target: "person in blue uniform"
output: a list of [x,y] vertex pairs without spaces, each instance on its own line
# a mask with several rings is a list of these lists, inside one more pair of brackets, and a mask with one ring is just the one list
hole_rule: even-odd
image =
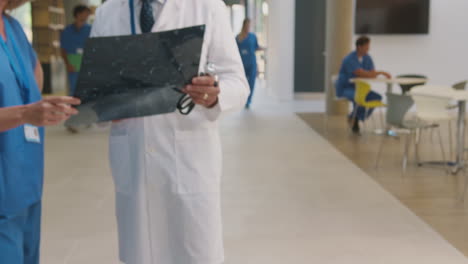
[[42,79],[42,69],[36,55],[26,37],[19,23],[4,11],[8,9],[13,9],[27,1],[21,0],[0,0],[0,169],[0,263],[11,264],[39,264],[39,255],[41,204],[44,164],[44,132],[41,126],[58,124],[78,112],[69,105],[79,103],[78,99],[67,97],[51,97],[41,100]]
[[[381,75],[385,76],[387,78],[391,78],[390,74],[384,71],[376,71],[373,60],[369,54],[370,46],[370,39],[365,36],[360,36],[356,42],[356,50],[352,52],[344,58],[341,66],[338,79],[336,83],[336,93],[337,97],[342,97],[346,98],[352,102],[355,108],[357,107],[354,103],[355,89],[355,84],[350,82],[350,79],[355,78],[375,78]],[[349,122],[352,127],[352,131],[355,133],[360,133],[359,122],[367,118],[372,114],[372,108],[366,117],[365,109],[358,106],[356,118],[354,120],[351,113],[349,116]],[[383,96],[373,91],[371,91],[366,98],[367,101],[381,100]]]
[[250,94],[246,103],[245,107],[249,110],[251,104],[254,91],[256,76],[257,78],[257,67],[256,52],[263,49],[259,46],[257,38],[255,34],[250,32],[250,19],[245,19],[243,23],[242,29],[240,33],[236,38],[239,49],[244,67],[245,73],[249,84],[250,90]]
[[78,5],[73,9],[74,23],[66,27],[61,34],[60,40],[62,52],[62,57],[67,67],[70,87],[70,95],[73,95],[75,90],[82,56],[86,40],[89,38],[91,31],[91,26],[87,22],[88,18],[91,13],[91,9],[84,5]]

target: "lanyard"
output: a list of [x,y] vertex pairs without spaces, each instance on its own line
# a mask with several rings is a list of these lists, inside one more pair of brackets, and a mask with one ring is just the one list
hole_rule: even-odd
[[[26,104],[28,100],[28,80],[26,70],[21,54],[18,49],[18,45],[17,45],[12,32],[11,26],[7,18],[4,15],[3,19],[7,38],[7,41],[10,41],[14,51],[16,59],[16,61],[10,51],[6,42],[0,36],[0,44],[3,48],[6,55],[14,72],[17,81],[20,88],[21,95],[23,100],[23,103]],[[18,66],[16,62],[19,64]]]
[[129,0],[129,4],[131,25],[131,31],[132,35],[136,35],[136,30],[135,19],[134,4],[134,0]]

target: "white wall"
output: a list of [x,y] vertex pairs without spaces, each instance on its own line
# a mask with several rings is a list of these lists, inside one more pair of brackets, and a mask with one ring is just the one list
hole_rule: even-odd
[[433,84],[452,84],[458,81],[468,79],[468,0],[431,0],[430,30],[428,35],[413,35],[409,36],[393,35],[382,36],[376,35],[371,35],[371,53],[377,68],[389,71],[394,75],[405,73],[421,73],[427,75]]
[[268,47],[267,54],[268,58],[267,73],[267,85],[269,94],[273,95],[281,100],[289,100],[293,98],[294,78],[294,64],[295,8],[295,1],[291,0],[269,0],[268,33]]

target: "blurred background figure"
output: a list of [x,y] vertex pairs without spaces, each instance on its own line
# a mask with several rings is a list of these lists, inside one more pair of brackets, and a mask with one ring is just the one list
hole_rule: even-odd
[[[373,60],[369,54],[371,41],[369,37],[365,36],[360,36],[355,42],[356,49],[347,55],[343,60],[340,68],[339,77],[335,85],[336,87],[336,95],[347,99],[353,103],[353,110],[348,117],[348,121],[354,134],[359,134],[360,132],[359,121],[363,121],[368,118],[369,118],[373,111],[373,109],[366,110],[366,109],[357,105],[354,100],[356,92],[356,85],[350,81],[354,78],[375,78],[381,75],[388,79],[392,78],[390,73],[383,71],[376,71]],[[366,102],[375,101],[381,101],[382,97],[380,94],[374,91],[370,91],[366,97]]]
[[250,27],[251,23],[249,18],[244,20],[241,32],[237,35],[236,39],[239,49],[244,67],[246,76],[249,84],[250,90],[250,94],[246,103],[245,108],[249,109],[251,104],[254,91],[255,82],[257,75],[258,70],[257,65],[256,52],[264,49],[259,46],[258,42],[257,37],[254,33],[250,32]]
[[82,59],[85,42],[89,36],[91,31],[91,26],[87,22],[92,10],[84,5],[78,5],[73,9],[74,22],[66,27],[62,33],[60,43],[61,41],[62,55],[63,59],[67,67],[70,89],[69,94],[72,95],[74,94]]
[[[69,89],[69,95],[74,95],[75,90],[82,59],[85,42],[89,38],[91,31],[91,27],[87,22],[88,18],[91,14],[91,9],[84,5],[77,5],[73,10],[74,22],[66,27],[62,33],[60,41],[61,43],[61,54],[67,68],[70,91]],[[66,126],[67,130],[72,133],[76,133],[79,132],[77,127]]]

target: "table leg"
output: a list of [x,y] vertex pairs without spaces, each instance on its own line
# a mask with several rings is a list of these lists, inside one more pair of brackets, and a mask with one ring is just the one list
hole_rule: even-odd
[[[383,131],[382,130],[378,130],[377,129],[376,134],[385,134],[387,136],[397,137],[397,134],[393,131],[389,125],[385,125],[385,127]],[[392,91],[393,83],[389,82],[388,84],[387,82],[386,92],[388,93],[392,93]]]
[[387,93],[392,93],[392,91],[393,83],[389,83],[391,82],[387,83]]

